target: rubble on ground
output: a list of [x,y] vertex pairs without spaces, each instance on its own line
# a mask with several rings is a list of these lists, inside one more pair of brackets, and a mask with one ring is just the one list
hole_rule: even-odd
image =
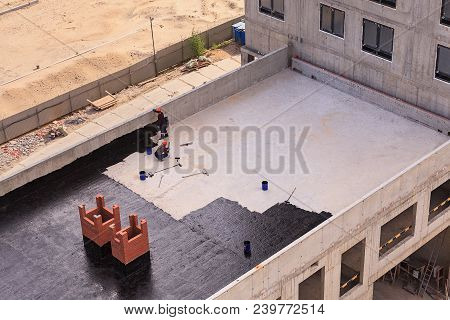
[[82,110],[71,115],[55,121],[36,130],[14,139],[0,146],[0,172],[5,171],[13,166],[12,165],[26,156],[28,156],[44,145],[52,141],[65,136],[69,133],[69,129],[73,129],[87,121],[87,114],[85,110]]
[[211,59],[206,57],[207,56],[201,56],[195,59],[192,59],[184,65],[181,71],[184,72],[189,72],[197,70],[204,67],[208,66],[213,63]]

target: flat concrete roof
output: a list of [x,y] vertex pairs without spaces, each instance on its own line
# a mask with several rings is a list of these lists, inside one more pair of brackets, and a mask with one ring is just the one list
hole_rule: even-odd
[[[250,270],[327,219],[331,215],[303,211],[289,204],[277,204],[263,214],[251,212],[234,202],[221,197],[178,221],[152,204],[101,173],[110,165],[119,162],[138,149],[136,133],[131,133],[60,170],[32,182],[0,198],[0,299],[205,299]],[[150,265],[127,277],[117,273],[111,258],[100,261],[84,249],[77,205],[85,203],[87,210],[95,206],[95,196],[98,192],[104,194],[107,207],[120,204],[123,228],[128,226],[127,215],[134,212],[148,221],[150,244]],[[246,239],[252,242],[253,251],[250,259],[244,256],[243,243]]]
[[[136,153],[131,155],[123,162],[108,168],[106,174],[171,215],[178,220],[222,196],[236,202],[252,211],[263,212],[275,204],[285,200],[296,187],[291,203],[306,210],[336,214],[385,182],[448,140],[445,135],[316,81],[290,70],[286,70],[258,84],[178,123],[171,131],[172,156],[167,162],[159,163],[154,157]],[[183,169],[170,169],[142,183],[137,175],[140,170],[157,171],[176,164],[174,157],[179,155]],[[184,180],[183,175],[200,172],[206,168],[210,176],[201,174]],[[269,192],[261,192],[261,180],[269,180]],[[301,156],[294,151],[303,134],[306,138],[301,146]],[[188,147],[177,147],[182,143],[192,141],[192,145]],[[229,129],[235,130],[231,135],[227,135]]]
[[[159,164],[153,156],[144,156],[142,131],[122,137],[64,168],[35,181],[0,198],[0,299],[199,299],[208,297],[303,235],[332,215],[357,200],[447,140],[446,136],[307,78],[293,71],[286,70],[183,121],[171,129],[170,138],[173,147],[170,159]],[[118,203],[122,208],[122,226],[127,226],[127,215],[135,212],[149,221],[151,260],[150,268],[138,276],[125,278],[115,275],[110,261],[99,263],[91,259],[83,247],[77,206],[85,202],[90,209],[97,193],[104,193],[108,206]],[[308,171],[304,172],[301,162],[295,161],[291,173],[288,168],[274,174],[263,165],[260,170],[252,170],[252,164],[264,158],[266,148],[270,147],[269,160],[276,163],[281,155],[287,156],[296,147],[280,140],[262,139],[261,150],[256,148],[258,139],[251,136],[244,140],[241,132],[252,126],[256,128],[294,128],[295,142],[308,128],[302,151]],[[169,169],[143,182],[137,176],[139,169],[158,170],[176,164],[174,156],[180,156],[184,171]],[[253,258],[244,258],[242,245],[244,240],[252,240]],[[228,139],[222,129],[214,136],[215,128],[238,128]],[[199,172],[203,168],[209,169],[211,174],[182,178],[186,174]],[[260,191],[262,179],[269,179],[269,192]],[[205,126],[210,126],[211,135],[198,140]],[[296,186],[295,192],[290,204],[283,203]],[[178,131],[183,125],[195,130],[191,137],[186,129]],[[178,144],[194,141],[192,146],[177,148]],[[249,146],[249,152],[242,152],[242,146]],[[243,170],[244,164],[249,166],[249,170]]]

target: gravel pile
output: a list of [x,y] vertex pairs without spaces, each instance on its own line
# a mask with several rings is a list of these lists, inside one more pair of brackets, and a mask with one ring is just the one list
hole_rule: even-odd
[[75,113],[46,125],[39,129],[31,132],[8,142],[0,146],[0,173],[8,170],[12,168],[14,164],[21,160],[24,157],[28,156],[46,144],[54,140],[67,135],[69,131],[72,131],[85,122],[88,116],[86,110]]

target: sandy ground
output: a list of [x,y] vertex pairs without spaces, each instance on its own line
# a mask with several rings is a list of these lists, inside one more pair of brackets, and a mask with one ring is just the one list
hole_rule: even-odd
[[[10,141],[0,146],[0,173],[4,172],[11,168],[20,161],[54,141],[49,138],[49,132],[53,129],[63,126],[68,134],[82,126],[88,121],[99,117],[124,104],[138,96],[152,90],[157,87],[184,74],[181,69],[185,66],[181,65],[165,71],[157,77],[143,82],[137,85],[129,87],[116,94],[117,104],[111,108],[101,111],[97,111],[89,106],[81,109],[71,114],[69,114],[42,127]],[[206,55],[213,63],[223,60],[231,58],[239,57],[238,61],[240,61],[240,46],[233,42],[221,48],[209,50]]]
[[[112,0],[107,1],[89,0],[70,1],[64,0],[43,0],[33,6],[0,16],[0,28],[2,35],[0,46],[0,118],[16,113],[122,68],[151,54],[152,48],[149,17],[154,17],[155,40],[156,48],[160,49],[189,37],[193,30],[200,31],[207,29],[243,14],[244,0],[136,0],[132,1]],[[75,58],[70,57],[93,48],[97,48]],[[4,6],[12,0],[0,0]],[[7,83],[21,77],[21,79]]]
[[0,11],[1,11],[16,7],[30,2],[32,0],[3,0],[3,2],[0,2]]

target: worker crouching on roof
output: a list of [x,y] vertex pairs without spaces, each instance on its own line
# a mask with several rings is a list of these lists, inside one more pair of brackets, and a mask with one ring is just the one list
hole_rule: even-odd
[[164,159],[165,158],[169,156],[169,144],[165,139],[155,152],[155,156],[159,161],[163,161]]

